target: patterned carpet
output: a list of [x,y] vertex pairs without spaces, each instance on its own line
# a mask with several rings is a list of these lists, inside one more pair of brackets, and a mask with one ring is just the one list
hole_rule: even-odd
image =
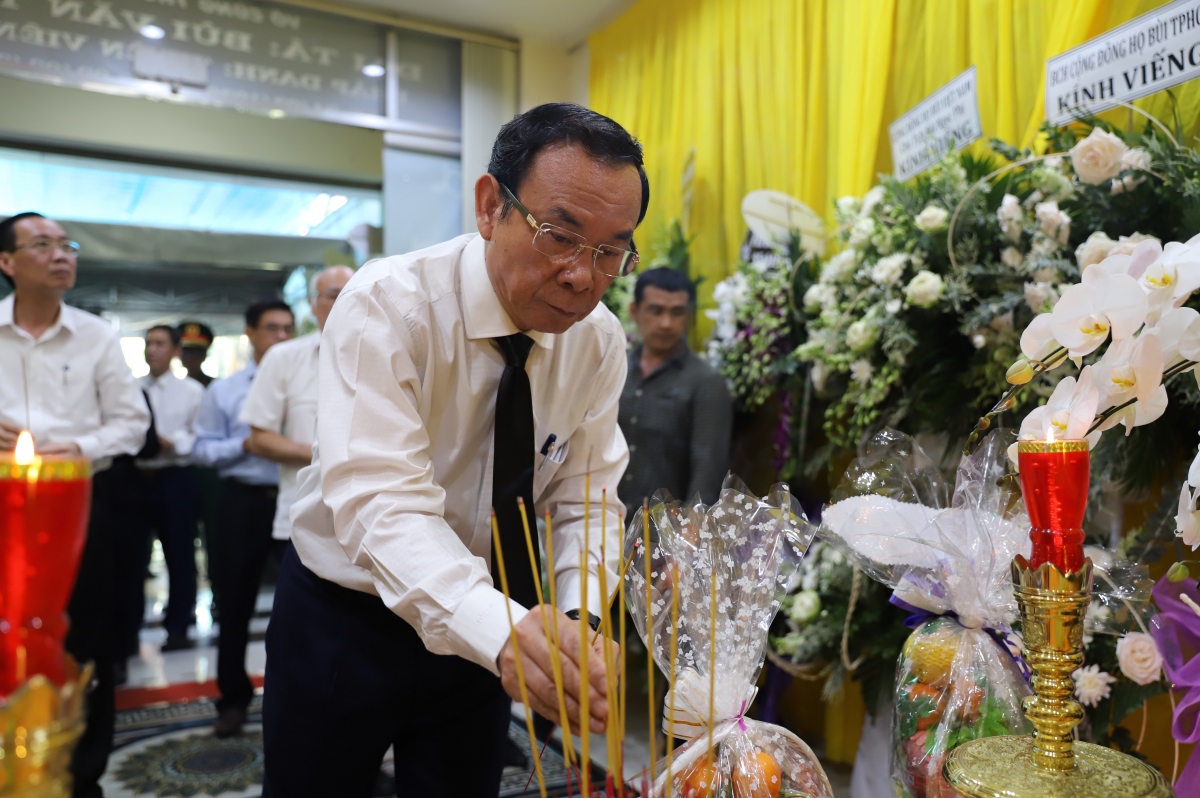
[[[221,740],[212,735],[211,727],[216,714],[212,700],[205,699],[178,704],[137,709],[118,713],[114,752],[102,784],[106,798],[192,798],[198,796],[229,798],[258,798],[261,794],[263,767],[261,719],[261,697],[256,697],[250,708],[244,733],[238,737]],[[561,798],[578,794],[567,790],[566,768],[560,750],[552,744],[541,757],[549,795]],[[536,780],[531,782],[529,768],[510,767],[505,770],[498,798],[515,798],[538,795]],[[508,733],[521,750],[530,750],[525,727],[514,722]],[[598,772],[592,779],[603,779]]]

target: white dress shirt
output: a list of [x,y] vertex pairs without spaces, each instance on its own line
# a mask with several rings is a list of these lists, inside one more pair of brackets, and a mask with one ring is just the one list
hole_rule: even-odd
[[191,464],[191,454],[196,438],[196,421],[204,394],[204,387],[198,382],[189,378],[180,379],[168,370],[157,378],[149,374],[140,379],[139,384],[149,398],[154,416],[156,431],[159,436],[170,440],[173,445],[173,451],[164,451],[154,459],[138,460],[137,467],[154,469],[175,466],[186,466]]
[[[280,434],[291,440],[311,447],[315,434],[318,397],[318,359],[320,332],[276,344],[263,357],[240,414],[240,420],[250,426]],[[298,466],[282,463],[279,467],[279,491],[273,530],[273,538],[286,540],[291,537],[291,507],[296,497]]]
[[[376,596],[414,627],[432,653],[458,655],[497,673],[496,659],[510,633],[504,598],[489,576],[492,535],[490,522],[495,398],[505,359],[492,338],[519,332],[500,304],[486,273],[483,239],[474,234],[403,256],[374,261],[359,271],[341,292],[324,331],[320,354],[319,414],[313,464],[303,469],[293,515],[293,541],[304,564],[321,577]],[[535,459],[534,498],[538,515],[551,511],[559,608],[581,608],[579,563],[584,544],[584,475],[591,466],[588,611],[602,613],[596,574],[601,545],[601,487],[616,487],[628,461],[628,449],[617,424],[618,402],[626,374],[625,335],[617,319],[602,305],[562,335],[528,332],[535,342],[526,365],[531,385],[537,449],[551,433],[557,437],[557,457]],[[622,504],[613,489],[608,497],[606,526],[609,591],[616,589],[621,537],[617,513]],[[505,553],[509,565],[528,558],[524,549]],[[528,611],[511,602],[514,624]]]
[[110,325],[96,316],[63,304],[56,322],[37,339],[16,324],[13,317],[14,295],[0,301],[0,419],[30,430],[37,444],[74,442],[85,456],[92,460],[97,471],[108,467],[114,455],[135,454],[143,447],[150,422],[149,410],[121,351],[118,335]]

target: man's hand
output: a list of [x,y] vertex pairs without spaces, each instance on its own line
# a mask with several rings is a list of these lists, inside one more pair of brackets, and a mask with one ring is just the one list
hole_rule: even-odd
[[[535,712],[556,723],[562,722],[551,662],[550,642],[546,637],[540,608],[535,608],[515,625],[529,705]],[[570,619],[554,607],[544,607],[553,635],[556,622],[565,702],[572,733],[578,734],[580,726],[580,689],[581,683],[579,622]],[[603,638],[597,637],[590,647],[588,659],[589,707],[589,728],[594,733],[604,733],[609,713],[603,653]],[[522,701],[511,637],[498,656],[498,663],[503,685],[507,693],[518,702]],[[609,641],[614,653],[619,654],[617,643]],[[588,628],[589,639],[596,634]]]
[[60,454],[77,455],[82,454],[81,450],[77,443],[73,442],[54,442],[37,445],[36,450],[38,454]]
[[5,451],[11,450],[15,448],[18,436],[22,429],[20,426],[1,420],[0,421],[0,450]]
[[172,440],[160,434],[158,436],[161,452],[165,454],[173,453],[175,450],[175,446]]

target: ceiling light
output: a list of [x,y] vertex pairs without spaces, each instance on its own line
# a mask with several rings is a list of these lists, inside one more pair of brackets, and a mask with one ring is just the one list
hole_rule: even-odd
[[159,26],[151,24],[146,24],[139,29],[139,33],[144,37],[149,39],[156,40],[163,39],[165,36],[165,30]]
[[368,64],[362,67],[362,74],[368,77],[376,78],[381,77],[385,74],[385,69],[382,65],[374,64]]

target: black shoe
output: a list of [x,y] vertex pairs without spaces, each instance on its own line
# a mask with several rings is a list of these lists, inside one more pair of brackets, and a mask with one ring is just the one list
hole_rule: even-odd
[[220,711],[214,725],[214,733],[217,738],[227,738],[241,733],[246,714],[245,709],[229,708]]
[[119,687],[125,685],[128,681],[128,672],[126,658],[121,658],[113,662],[113,682],[115,687]]
[[167,639],[161,646],[161,652],[168,652],[193,648],[193,645],[186,633],[169,633]]

